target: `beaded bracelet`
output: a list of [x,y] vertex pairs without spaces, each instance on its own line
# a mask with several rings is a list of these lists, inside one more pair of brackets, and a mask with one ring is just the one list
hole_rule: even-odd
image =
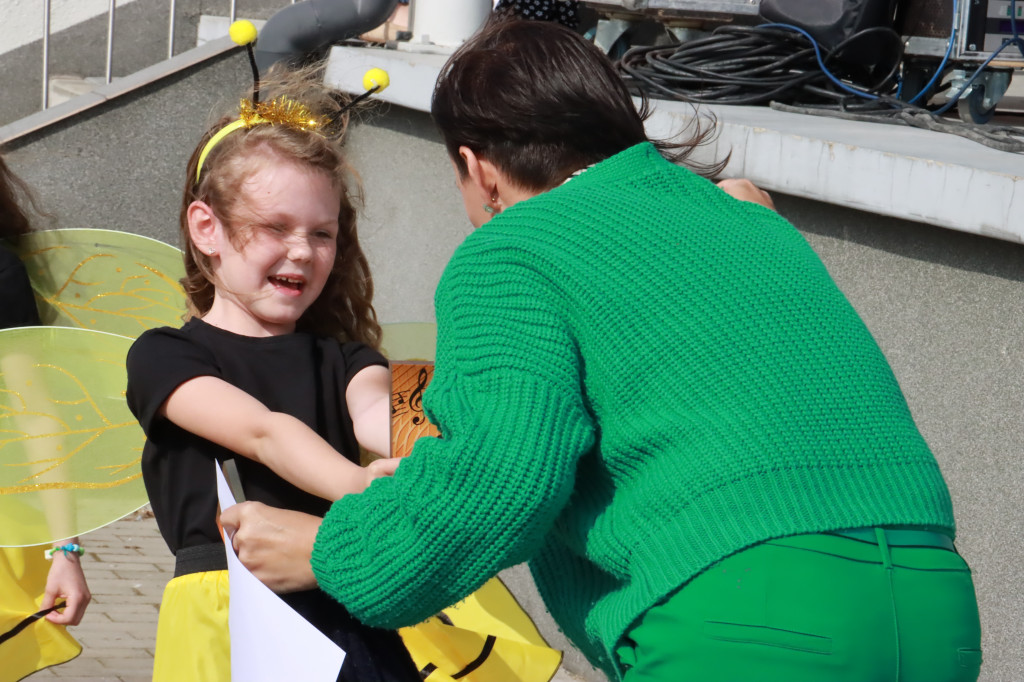
[[71,543],[61,546],[55,547],[51,549],[45,550],[44,554],[46,559],[50,561],[56,552],[62,551],[66,557],[71,554],[83,555],[85,551],[80,545]]

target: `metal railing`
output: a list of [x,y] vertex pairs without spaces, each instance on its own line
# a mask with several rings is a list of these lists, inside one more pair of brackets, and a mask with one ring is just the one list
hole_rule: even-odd
[[[51,29],[51,0],[43,0],[42,5],[43,18],[42,61],[42,109],[47,109],[49,105],[49,60]],[[115,39],[114,26],[117,0],[109,0],[109,6],[107,12],[107,30],[105,83],[109,84],[112,80],[113,56]],[[169,13],[167,43],[167,59],[174,57],[175,25],[177,6],[176,0],[169,0]],[[237,0],[230,0],[229,13],[230,22],[234,22],[237,15]],[[290,4],[295,4],[296,0],[290,0]]]

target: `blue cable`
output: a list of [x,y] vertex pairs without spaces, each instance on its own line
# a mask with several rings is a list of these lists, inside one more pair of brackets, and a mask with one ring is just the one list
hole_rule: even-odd
[[757,28],[780,28],[793,31],[799,33],[809,40],[814,50],[820,68],[826,77],[843,90],[870,100],[879,100],[881,98],[871,93],[849,86],[831,73],[826,67],[823,60],[819,46],[815,39],[805,30],[792,25],[781,23],[760,24]]
[[[810,42],[821,70],[826,77],[842,90],[866,99],[878,101],[882,98],[869,92],[849,86],[829,71],[826,67],[817,41],[805,30],[793,25],[782,23],[759,24],[759,28],[778,28],[799,33]],[[1016,13],[1016,0],[1010,0],[1010,6],[1012,37],[1004,40],[1003,44],[988,57],[971,76],[959,92],[942,107],[932,113],[940,116],[951,108],[984,69],[1004,48],[1015,43],[1024,56],[1024,41],[1018,33]],[[913,104],[932,87],[941,74],[950,57],[957,33],[957,20],[958,0],[953,0],[953,23],[950,36],[944,56],[929,82],[907,104]],[[897,93],[897,98],[902,87],[902,82]]]
[[1011,0],[1010,6],[1012,37],[1004,40],[1002,44],[982,63],[970,77],[959,91],[944,105],[939,109],[931,113],[937,115],[941,115],[948,111],[953,105],[957,103],[966,90],[970,87],[987,65],[992,61],[1007,47],[1011,45],[1016,45],[1024,57],[1024,40],[1020,37],[1017,26],[1016,9],[1016,0]]
[[[913,104],[927,92],[941,76],[943,70],[950,57],[957,33],[958,15],[958,0],[953,0],[951,33],[944,56],[931,79],[913,98],[908,101],[908,104]],[[895,98],[898,99],[902,90],[902,80]]]

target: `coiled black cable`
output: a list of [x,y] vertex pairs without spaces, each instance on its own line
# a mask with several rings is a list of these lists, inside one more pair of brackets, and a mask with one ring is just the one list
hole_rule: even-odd
[[[856,33],[829,50],[824,50],[821,59],[812,42],[799,33],[771,26],[750,27],[724,26],[715,29],[709,37],[669,46],[639,46],[628,50],[617,64],[629,84],[652,95],[694,102],[744,105],[767,103],[773,101],[811,103],[845,100],[851,95],[828,78],[825,69],[867,93],[893,92],[903,53],[903,44],[899,34],[887,27],[874,27]],[[891,43],[892,49],[883,51],[886,65],[862,66],[845,61],[841,57],[858,43],[872,37]],[[881,79],[875,75],[884,70]]]
[[[939,118],[924,108],[897,99],[898,77],[903,57],[903,42],[898,33],[887,27],[868,28],[853,35],[829,50],[816,46],[806,35],[774,25],[754,26],[721,26],[707,37],[669,46],[640,46],[629,49],[616,64],[630,88],[656,98],[726,105],[749,105],[768,104],[777,109],[806,114],[907,125],[952,133],[1003,151],[1024,152],[1024,132],[1017,128],[973,125]],[[874,51],[882,54],[875,64],[864,65],[843,59],[843,54],[853,54],[858,42],[875,36]],[[893,46],[890,51],[878,50],[878,36]]]

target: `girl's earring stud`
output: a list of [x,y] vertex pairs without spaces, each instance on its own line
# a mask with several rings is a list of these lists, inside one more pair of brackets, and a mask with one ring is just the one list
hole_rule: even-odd
[[489,214],[493,215],[497,213],[496,209],[489,204],[483,204],[483,209]]
[[216,254],[217,252],[215,248],[210,248],[208,252],[209,255],[212,256]]

